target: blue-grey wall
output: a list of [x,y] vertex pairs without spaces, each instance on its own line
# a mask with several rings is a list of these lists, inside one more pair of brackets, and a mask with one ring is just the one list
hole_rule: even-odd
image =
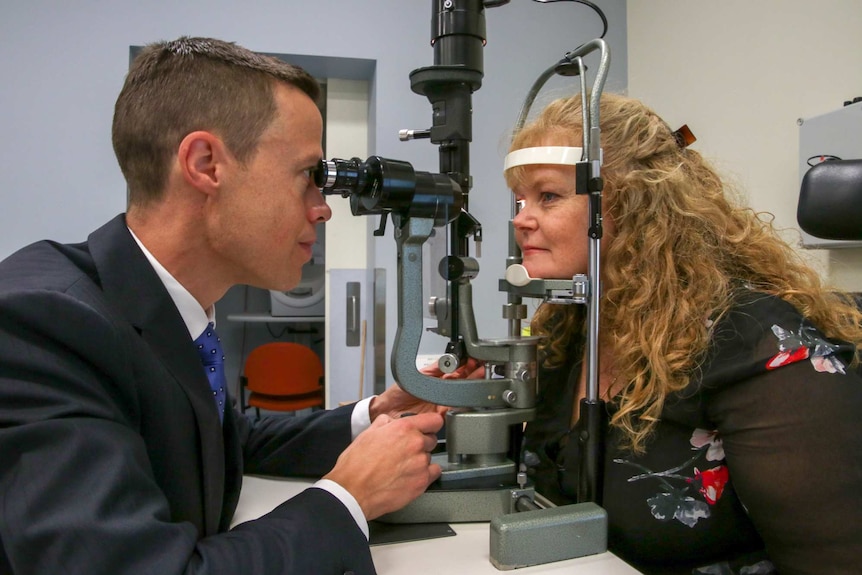
[[[14,1],[5,0],[0,15],[0,231],[0,259],[26,243],[45,238],[75,242],[125,208],[125,185],[111,150],[110,129],[113,105],[128,68],[129,46],[186,35],[205,35],[235,41],[254,50],[264,52],[368,59],[376,62],[372,91],[370,150],[375,154],[409,161],[419,170],[437,172],[437,149],[426,141],[401,143],[396,135],[401,128],[423,129],[431,126],[430,104],[410,90],[409,72],[434,63],[430,42],[432,0],[247,0],[241,3],[224,0],[149,0]],[[500,337],[506,332],[499,312],[506,297],[496,290],[506,257],[506,227],[511,204],[500,172],[508,133],[516,118],[526,92],[538,74],[567,51],[599,35],[602,25],[595,13],[581,3],[563,2],[542,5],[524,0],[513,0],[509,5],[487,10],[487,46],[484,51],[485,75],[483,86],[474,96],[474,144],[470,150],[474,184],[470,210],[484,225],[482,272],[475,282],[476,308],[481,337]],[[611,24],[606,38],[612,51],[611,77],[606,89],[621,90],[626,86],[626,0],[596,0]],[[376,265],[389,268],[389,295],[395,296],[394,244],[390,234],[376,241]],[[571,89],[571,81],[555,80],[548,84],[548,94]],[[387,336],[390,341],[395,331],[395,312],[390,307]]]

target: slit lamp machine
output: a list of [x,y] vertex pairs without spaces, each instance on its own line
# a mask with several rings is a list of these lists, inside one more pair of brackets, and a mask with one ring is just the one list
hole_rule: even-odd
[[[445,415],[446,451],[432,455],[444,470],[440,479],[412,504],[381,519],[393,523],[491,521],[490,558],[497,569],[506,570],[603,552],[607,547],[607,515],[601,507],[601,478],[605,409],[598,393],[598,337],[602,178],[599,118],[599,101],[610,63],[609,48],[601,37],[580,45],[542,73],[529,91],[516,126],[520,130],[540,89],[555,73],[579,78],[583,108],[583,145],[572,161],[557,157],[553,162],[575,164],[577,192],[589,196],[589,274],[566,279],[531,279],[523,267],[510,220],[506,277],[498,282],[507,295],[504,311],[509,336],[496,339],[480,339],[473,310],[471,281],[480,272],[477,260],[469,254],[471,238],[478,250],[482,240],[482,224],[468,212],[471,182],[469,146],[472,139],[472,93],[482,87],[485,9],[505,5],[509,0],[433,0],[432,29],[434,64],[410,73],[412,91],[429,99],[434,123],[429,130],[402,131],[401,139],[427,138],[439,147],[439,174],[417,171],[407,162],[378,157],[323,160],[315,174],[316,182],[326,196],[337,194],[349,199],[352,215],[381,215],[380,225],[373,235],[384,236],[387,218],[391,219],[397,248],[397,327],[390,368],[403,389],[421,399],[453,408]],[[537,337],[521,335],[521,324],[528,314],[522,298],[538,298],[552,305],[588,305],[587,392],[579,407],[580,479],[578,504],[555,506],[530,486],[519,457],[524,424],[534,418],[537,387]],[[420,373],[416,363],[423,327],[423,244],[442,227],[448,227],[448,252],[436,268],[447,284],[447,294],[430,302],[438,325],[431,330],[449,339],[437,365],[443,373],[451,373],[471,357],[485,363],[484,379],[442,379]],[[587,86],[583,56],[598,51],[600,59],[591,90]],[[537,163],[521,149],[507,157],[508,164]],[[512,218],[518,208],[513,201]]]

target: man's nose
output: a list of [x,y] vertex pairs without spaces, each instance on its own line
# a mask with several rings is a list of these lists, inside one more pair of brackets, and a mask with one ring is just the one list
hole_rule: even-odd
[[309,219],[313,222],[325,222],[330,220],[332,216],[332,212],[330,207],[327,203],[325,197],[316,187],[313,194],[312,204],[309,208]]

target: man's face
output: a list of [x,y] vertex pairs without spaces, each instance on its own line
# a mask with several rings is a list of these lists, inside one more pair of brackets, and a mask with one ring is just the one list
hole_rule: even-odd
[[322,157],[322,120],[318,109],[312,100],[297,88],[278,84],[275,95],[277,110],[274,120],[261,136],[257,149],[245,165],[235,164],[227,177],[227,183],[215,208],[217,225],[211,241],[222,259],[235,276],[231,282],[284,291],[294,288],[301,280],[302,266],[312,257],[312,247],[316,240],[316,225],[330,219],[331,211],[313,180],[311,172]]

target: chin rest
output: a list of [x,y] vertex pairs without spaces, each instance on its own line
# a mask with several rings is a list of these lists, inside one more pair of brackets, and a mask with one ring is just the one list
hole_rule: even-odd
[[802,181],[797,213],[797,219],[800,226],[807,233],[818,238],[843,241],[862,240],[862,158],[851,160],[827,160],[816,165],[806,172]]

